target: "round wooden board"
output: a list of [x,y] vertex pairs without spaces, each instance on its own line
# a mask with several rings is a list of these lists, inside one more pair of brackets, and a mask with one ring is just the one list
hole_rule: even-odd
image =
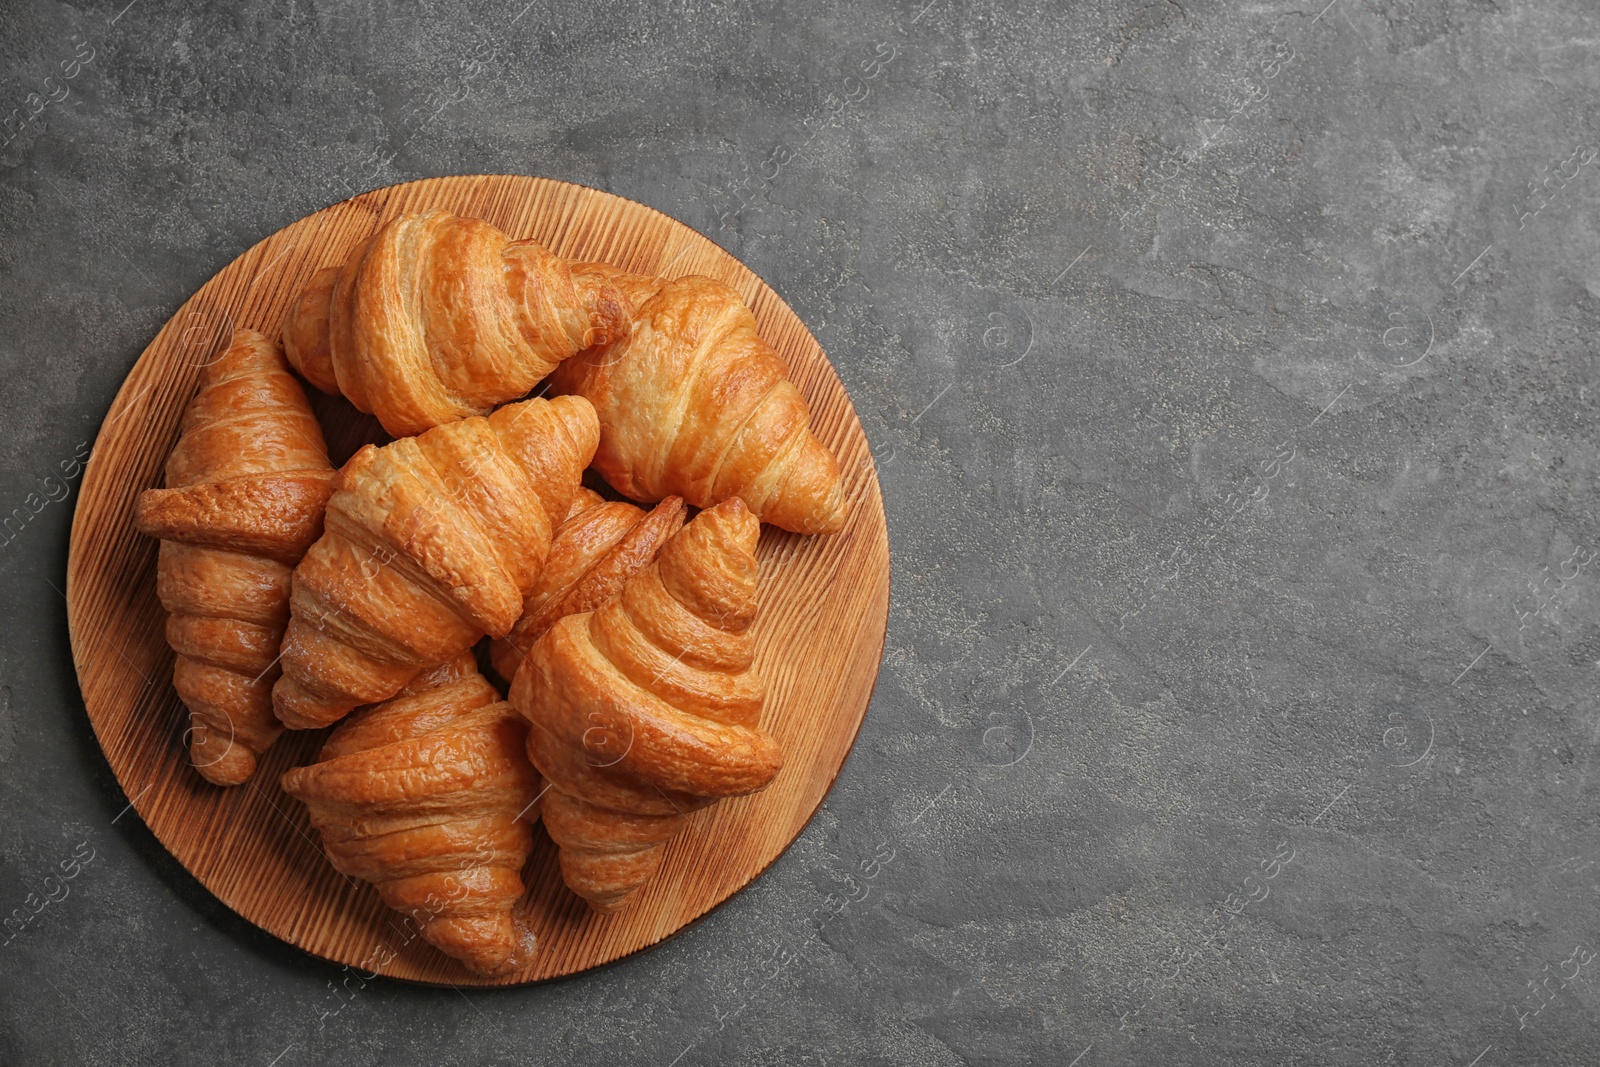
[[[885,515],[871,454],[851,402],[818,343],[788,306],[749,269],[705,237],[653,209],[610,194],[557,181],[515,176],[466,176],[419,181],[368,192],[303,219],[252,247],[204,285],[161,330],[130,372],[97,436],[75,512],[66,581],[72,650],[88,714],[110,764],[138,813],[176,858],[225,904],[266,931],[323,958],[366,970],[393,952],[382,974],[429,983],[510,985],[575,973],[655,944],[744,887],[786,848],[813,814],[840,769],[862,722],[882,655],[888,608],[889,562]],[[313,761],[326,731],[287,732],[265,757],[254,781],[232,789],[209,785],[189,766],[182,735],[188,718],[170,684],[172,661],[155,587],[156,542],[134,532],[131,515],[139,492],[157,485],[200,371],[239,326],[278,338],[288,305],[318,268],[342,262],[353,247],[393,216],[437,206],[488,220],[514,237],[533,237],[568,258],[606,261],[640,273],[711,276],[739,289],[811,406],[814,431],[841,461],[851,511],[844,533],[810,539],[763,527],[757,666],[769,688],[762,722],[784,746],[786,765],[767,791],[706,808],[670,843],[664,867],[624,913],[600,918],[563,887],[549,838],[538,828],[521,907],[540,941],[530,967],[501,980],[484,980],[415,937],[408,941],[373,889],[337,873],[325,860],[303,807],[278,787],[284,769]],[[376,422],[342,401],[308,390],[326,430],[332,461],[339,465],[363,442],[383,439]]]

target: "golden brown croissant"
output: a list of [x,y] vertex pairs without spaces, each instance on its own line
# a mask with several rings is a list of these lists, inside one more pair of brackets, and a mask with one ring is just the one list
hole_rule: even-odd
[[593,410],[582,398],[535,399],[503,407],[487,418],[468,418],[383,447],[365,446],[345,464],[327,510],[326,530],[294,571],[290,621],[283,641],[282,674],[272,693],[277,717],[290,728],[312,728],[333,722],[358,705],[389,699],[419,671],[450,661],[487,634],[498,637],[510,632],[545,562],[554,527],[566,513],[596,445],[598,430]]
[[578,272],[533,240],[515,241],[487,222],[435,210],[395,218],[359,247],[344,265],[320,270],[291,309],[283,331],[288,360],[317,388],[346,396],[357,408],[376,415],[391,436],[407,436],[467,416],[484,415],[501,403],[523,396],[565,358],[626,328],[626,302],[599,274]]
[[552,393],[582,395],[592,402],[600,419],[601,439],[594,467],[619,493],[651,502],[673,493],[702,508],[738,495],[761,520],[801,533],[831,533],[842,528],[846,509],[838,461],[811,432],[807,405],[777,354],[757,333],[754,317],[736,290],[705,277],[684,277],[652,288],[641,278],[632,287],[612,286],[641,300],[628,333],[559,365],[552,378]]
[[201,775],[217,785],[238,785],[254,775],[258,758],[282,731],[272,712],[271,691],[278,674],[278,650],[288,618],[291,570],[319,534],[334,477],[320,429],[303,392],[276,346],[254,331],[238,330],[227,349],[202,371],[199,390],[185,411],[179,439],[166,464],[166,488],[146,490],[139,499],[134,523],[142,533],[162,539],[158,562],[158,595],[169,614],[165,633],[175,653],[174,687],[192,715],[189,736],[192,762]]
[[648,514],[627,502],[609,502],[587,489],[580,489],[564,522],[555,532],[549,556],[536,586],[526,601],[523,614],[507,637],[491,642],[491,661],[496,672],[507,681],[513,679],[528,650],[551,625],[564,616],[597,609],[620,593],[628,579],[652,561],[660,547],[682,527],[685,518],[682,498],[668,497]]
[[616,911],[660,865],[665,841],[683,824],[686,814],[719,798],[760,791],[781,767],[780,747],[758,725],[765,687],[753,668],[753,639],[748,631],[756,611],[758,521],[738,497],[702,512],[661,549],[653,564],[628,581],[621,595],[596,611],[560,618],[534,645],[512,684],[511,701],[532,724],[527,741],[529,757],[552,784],[543,801],[543,821],[558,851],[565,884],[601,912]]
[[525,888],[519,876],[531,849],[530,824],[537,820],[541,780],[523,753],[526,724],[477,671],[470,653],[417,676],[395,699],[356,711],[330,735],[316,764],[292,769],[281,778],[284,790],[306,803],[334,868],[375,885],[386,905],[415,918],[424,939],[481,974],[501,974],[522,966],[534,949],[533,935],[512,913]]

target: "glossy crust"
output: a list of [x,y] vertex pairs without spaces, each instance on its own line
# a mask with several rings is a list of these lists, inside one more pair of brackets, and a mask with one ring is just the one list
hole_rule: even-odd
[[283,333],[288,360],[317,388],[346,396],[357,408],[375,414],[391,436],[408,436],[464,417],[487,415],[496,405],[523,396],[565,358],[626,329],[626,303],[599,272],[576,276],[571,266],[531,240],[515,241],[486,221],[435,210],[396,217],[360,246],[344,265],[321,269],[291,308]]
[[563,880],[598,911],[617,911],[660,865],[665,841],[682,826],[687,813],[725,797],[758,792],[774,778],[783,760],[777,743],[758,726],[765,686],[752,668],[754,648],[749,629],[756,611],[758,521],[741,500],[734,498],[701,513],[662,548],[654,563],[628,581],[622,594],[595,612],[564,616],[542,635],[517,674],[509,699],[530,722],[528,756],[552,784],[543,801],[544,824],[559,849]]
[[572,269],[580,285],[597,292],[608,286],[624,298],[628,321],[620,324],[623,332],[628,328],[635,313],[666,284],[666,280],[657,276],[634,274],[610,264],[599,262],[573,262]]
[[668,497],[648,513],[627,502],[607,501],[588,489],[580,489],[567,518],[556,531],[544,570],[525,604],[523,614],[507,637],[492,642],[490,656],[495,671],[509,684],[534,643],[555,621],[567,615],[594,610],[620,594],[628,579],[652,561],[659,550],[683,525],[686,511],[680,497]]
[[512,913],[525,888],[519,875],[531,850],[530,824],[537,820],[541,779],[522,753],[527,725],[476,670],[469,653],[448,664],[421,674],[392,700],[356,711],[330,735],[316,764],[292,769],[281,778],[284,790],[306,803],[330,861],[341,873],[373,883],[388,906],[413,918],[423,938],[480,974],[499,975],[524,966],[535,947],[532,933]]
[[652,291],[642,280],[627,290],[618,271],[609,277],[640,302],[629,333],[561,364],[552,377],[552,393],[582,395],[593,403],[600,420],[601,439],[594,466],[620,493],[642,502],[677,495],[702,508],[738,496],[763,520],[799,533],[833,533],[843,527],[846,508],[838,462],[810,430],[809,411],[780,357],[757,333],[754,317],[736,290],[708,278],[691,276],[664,283]]
[[358,705],[389,699],[418,672],[453,660],[485,635],[502,636],[511,630],[546,561],[554,525],[565,515],[596,445],[598,429],[592,408],[579,397],[535,399],[501,408],[488,417],[460,420],[380,448],[366,445],[341,469],[337,491],[328,503],[326,530],[294,571],[290,621],[283,642],[282,675],[272,693],[277,717],[290,728],[312,728],[334,722]]
[[169,615],[165,633],[176,654],[173,685],[190,712],[188,739],[192,763],[203,777],[218,785],[238,785],[254,775],[258,758],[281,733],[269,696],[279,673],[278,650],[288,618],[291,570],[322,530],[323,514],[334,479],[319,426],[300,387],[275,346],[253,330],[235,332],[228,348],[202,371],[199,390],[185,412],[178,441],[166,464],[166,488],[146,490],[138,501],[134,523],[142,533],[162,539],[158,560],[158,594]]

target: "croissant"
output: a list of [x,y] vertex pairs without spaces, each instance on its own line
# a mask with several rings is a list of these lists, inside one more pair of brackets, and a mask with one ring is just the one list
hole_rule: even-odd
[[558,850],[565,884],[601,913],[618,910],[661,864],[665,841],[681,827],[687,813],[722,798],[759,791],[775,777],[783,760],[777,742],[757,726],[765,690],[753,667],[753,639],[749,632],[756,610],[758,520],[737,496],[699,514],[663,547],[652,564],[629,580],[620,595],[596,611],[562,617],[535,642],[512,685],[510,701],[532,724],[527,740],[528,756],[551,784],[542,804],[545,825]]
[[288,360],[319,390],[345,395],[357,408],[375,415],[392,436],[408,436],[460,418],[485,415],[498,404],[524,396],[563,359],[626,328],[626,301],[600,273],[577,271],[533,240],[515,241],[487,222],[435,209],[394,218],[358,248],[344,265],[320,269],[291,308],[283,331]]
[[612,288],[640,301],[630,329],[594,350],[560,364],[552,378],[552,393],[583,395],[595,406],[602,429],[594,467],[619,493],[640,500],[658,500],[672,493],[701,508],[738,495],[760,519],[799,533],[831,533],[842,529],[846,510],[838,461],[811,432],[807,405],[776,352],[758,335],[753,315],[735,290],[711,279],[693,276],[659,284],[638,278],[631,286],[591,265],[585,268],[613,282]]
[[522,753],[527,726],[476,669],[470,653],[451,662],[418,675],[394,699],[355,712],[330,735],[316,764],[291,769],[281,777],[285,791],[306,803],[330,861],[340,872],[375,884],[385,904],[414,918],[424,939],[480,974],[503,974],[524,964],[534,949],[533,935],[512,913],[525,888],[519,875],[531,851],[530,824],[537,820],[541,779]]
[[451,661],[485,635],[504,636],[516,622],[545,562],[555,524],[565,515],[596,445],[598,429],[592,408],[580,397],[534,399],[500,408],[487,418],[467,418],[382,447],[364,446],[340,470],[337,490],[328,502],[326,529],[294,571],[290,617],[282,647],[282,675],[272,691],[276,715],[289,728],[312,728],[334,722],[356,706],[388,699],[420,671]]
[[490,643],[491,664],[502,678],[511,681],[530,648],[555,621],[567,615],[594,610],[620,593],[627,580],[653,560],[659,548],[683,526],[685,510],[681,498],[669,496],[648,514],[627,502],[609,502],[587,489],[580,489],[569,513],[554,535],[549,557],[535,587],[525,603],[523,614],[507,636]]
[[225,351],[202,371],[199,390],[185,411],[178,440],[166,464],[166,488],[144,491],[136,506],[135,525],[140,532],[161,539],[157,572],[158,595],[168,614],[165,634],[176,655],[173,685],[190,712],[189,744],[192,764],[209,782],[236,786],[254,775],[258,758],[282,731],[272,712],[270,694],[278,672],[278,649],[289,614],[291,570],[322,530],[323,513],[334,480],[320,428],[304,394],[276,346],[254,331],[238,330]]

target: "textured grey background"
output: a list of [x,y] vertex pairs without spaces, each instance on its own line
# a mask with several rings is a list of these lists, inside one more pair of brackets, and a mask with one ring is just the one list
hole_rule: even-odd
[[[0,912],[22,906],[63,859],[95,850],[70,887],[0,948],[0,1062],[127,1064],[1247,1064],[1590,1064],[1600,1049],[1600,806],[1590,782],[1600,736],[1595,406],[1600,132],[1594,124],[1600,14],[1590,0],[1373,0],[1069,4],[857,3],[304,3],[6,3],[0,13],[0,108],[39,114],[0,133],[1,512],[23,506],[31,520],[0,549]],[[352,192],[419,176],[514,171],[582,182],[648,203],[713,236],[773,284],[824,342],[878,452],[895,561],[888,650],[865,729],[826,806],[792,849],[754,886],[667,944],[601,971],[537,988],[465,993],[378,982],[341,999],[340,972],[253,929],[209,897],[126,810],[85,720],[70,661],[61,588],[73,500],[51,476],[90,441],[128,367],[181,300],[257,239]]]

